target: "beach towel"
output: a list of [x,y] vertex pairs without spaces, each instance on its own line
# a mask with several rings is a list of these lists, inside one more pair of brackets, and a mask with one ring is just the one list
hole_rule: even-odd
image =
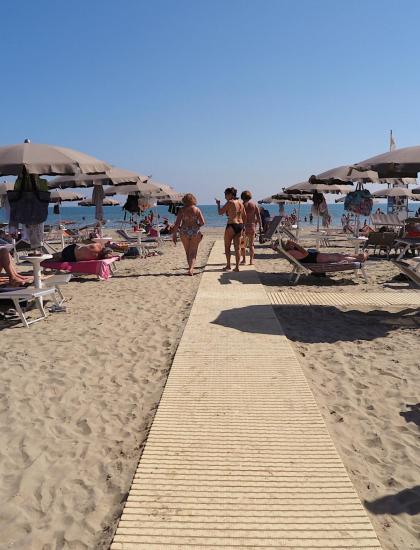
[[111,258],[107,258],[100,260],[93,260],[73,262],[62,262],[50,260],[47,260],[41,263],[41,266],[45,268],[71,272],[72,273],[91,274],[96,275],[101,279],[107,280],[111,275],[110,265],[119,259],[118,257],[113,257]]

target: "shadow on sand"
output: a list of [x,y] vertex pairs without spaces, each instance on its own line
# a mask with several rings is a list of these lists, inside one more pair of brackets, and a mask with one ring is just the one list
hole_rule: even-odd
[[405,489],[393,495],[387,495],[372,501],[364,501],[364,505],[370,512],[378,515],[381,514],[385,514],[396,515],[404,513],[414,516],[420,513],[420,486],[415,486],[409,489]]
[[321,306],[289,305],[272,307],[271,305],[253,305],[245,307],[222,311],[213,323],[251,333],[268,334],[281,333],[274,328],[277,324],[273,322],[273,310],[281,324],[287,337],[293,341],[309,343],[332,343],[340,341],[373,340],[386,335],[397,328],[418,329],[420,325],[420,313],[415,309],[407,309],[396,312],[390,312],[383,310],[376,310],[365,312],[356,310],[344,311],[332,306]]

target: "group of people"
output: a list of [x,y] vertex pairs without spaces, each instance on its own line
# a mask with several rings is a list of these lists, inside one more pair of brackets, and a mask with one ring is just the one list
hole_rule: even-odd
[[[259,206],[252,199],[251,191],[243,191],[240,200],[237,195],[237,191],[234,187],[230,187],[225,190],[225,204],[221,207],[221,201],[216,199],[217,206],[219,215],[227,215],[227,223],[224,235],[226,266],[222,269],[229,272],[232,268],[231,261],[231,247],[234,246],[235,262],[234,271],[239,271],[240,264],[246,263],[246,250],[248,246],[251,266],[253,264],[255,255],[254,242],[257,231],[257,225],[261,231],[262,223]],[[173,241],[176,245],[178,233],[185,250],[188,266],[188,275],[193,276],[199,244],[203,236],[200,230],[205,223],[202,212],[197,206],[197,200],[193,194],[187,193],[182,200],[184,206],[179,211],[172,232]]]

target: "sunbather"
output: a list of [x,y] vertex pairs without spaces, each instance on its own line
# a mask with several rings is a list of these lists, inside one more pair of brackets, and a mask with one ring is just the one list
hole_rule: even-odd
[[[297,243],[290,240],[281,242],[283,249],[300,262],[304,264],[325,263],[354,262],[354,261],[365,262],[368,256],[366,252],[355,255],[350,254],[332,253],[323,253],[316,250],[308,250]],[[274,245],[274,249],[276,249],[276,245]]]
[[82,245],[72,244],[67,246],[60,252],[53,254],[53,261],[74,262],[94,260],[99,260],[111,257],[114,255],[113,251],[100,243],[94,243],[87,245]]
[[32,278],[22,276],[17,272],[12,258],[9,252],[6,248],[0,248],[0,274],[4,270],[9,278],[9,285],[13,287],[20,287],[32,282]]

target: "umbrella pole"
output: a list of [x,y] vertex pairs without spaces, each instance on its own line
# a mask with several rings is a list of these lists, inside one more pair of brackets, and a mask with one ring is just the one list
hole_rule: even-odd
[[301,203],[299,199],[298,204],[297,221],[297,228],[296,233],[297,241],[299,241],[300,225],[300,209]]

